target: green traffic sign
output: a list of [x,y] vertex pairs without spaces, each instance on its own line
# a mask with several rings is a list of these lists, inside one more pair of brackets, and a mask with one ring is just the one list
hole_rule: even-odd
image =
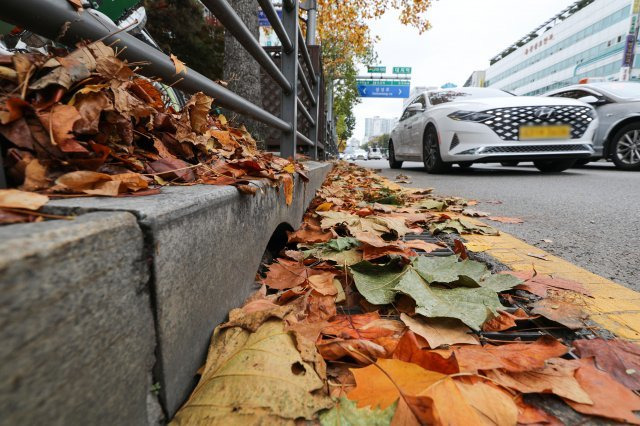
[[412,68],[410,67],[393,67],[393,74],[411,74],[412,72]]
[[368,69],[368,73],[386,73],[386,66],[369,66]]
[[412,83],[408,80],[357,80],[357,84],[363,86],[404,86],[409,85]]

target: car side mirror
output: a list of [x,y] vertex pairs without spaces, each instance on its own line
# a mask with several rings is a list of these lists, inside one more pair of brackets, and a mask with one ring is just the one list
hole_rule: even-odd
[[420,112],[424,111],[423,105],[420,103],[414,103],[408,106],[407,111],[416,112]]
[[579,98],[578,100],[592,105],[602,105],[606,103],[606,100],[597,97],[593,95],[590,95]]

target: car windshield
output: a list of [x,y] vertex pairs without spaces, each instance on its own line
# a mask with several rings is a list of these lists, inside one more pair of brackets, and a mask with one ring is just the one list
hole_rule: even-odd
[[604,91],[609,92],[615,96],[622,98],[629,99],[640,99],[640,83],[628,82],[622,83],[601,83],[596,86]]
[[511,97],[513,95],[504,91],[496,89],[476,88],[462,88],[458,89],[446,90],[430,92],[429,95],[430,104],[435,105],[461,100],[500,97]]

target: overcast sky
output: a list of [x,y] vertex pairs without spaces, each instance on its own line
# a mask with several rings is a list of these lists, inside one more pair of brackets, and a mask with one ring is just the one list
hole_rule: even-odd
[[[416,30],[400,25],[395,12],[389,12],[380,20],[371,23],[373,33],[382,38],[376,47],[380,65],[386,65],[389,72],[393,66],[409,66],[413,68],[412,86],[440,86],[449,81],[462,86],[474,70],[487,69],[491,58],[557,13],[576,1],[574,0],[436,0],[429,13],[432,29],[420,36]],[[396,117],[401,114],[402,99],[363,99],[355,109],[357,122],[354,137],[363,141],[365,117]],[[366,69],[362,68],[361,75],[366,74]]]

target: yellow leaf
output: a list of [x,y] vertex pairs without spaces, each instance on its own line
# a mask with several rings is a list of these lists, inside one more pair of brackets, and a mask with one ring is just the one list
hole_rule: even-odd
[[296,419],[313,420],[319,411],[331,407],[334,402],[323,392],[324,382],[312,365],[304,360],[297,348],[293,335],[285,330],[283,320],[270,318],[253,333],[241,327],[217,328],[214,333],[204,369],[197,387],[172,421],[171,425],[216,424],[232,425],[293,423]]
[[218,119],[222,125],[226,125],[227,124],[227,120],[225,116],[221,114],[218,117]]
[[283,169],[284,171],[288,173],[292,173],[292,175],[295,171],[295,165],[292,163],[288,163]]
[[333,205],[334,204],[330,202],[326,202],[321,204],[316,208],[316,211],[329,211]]

